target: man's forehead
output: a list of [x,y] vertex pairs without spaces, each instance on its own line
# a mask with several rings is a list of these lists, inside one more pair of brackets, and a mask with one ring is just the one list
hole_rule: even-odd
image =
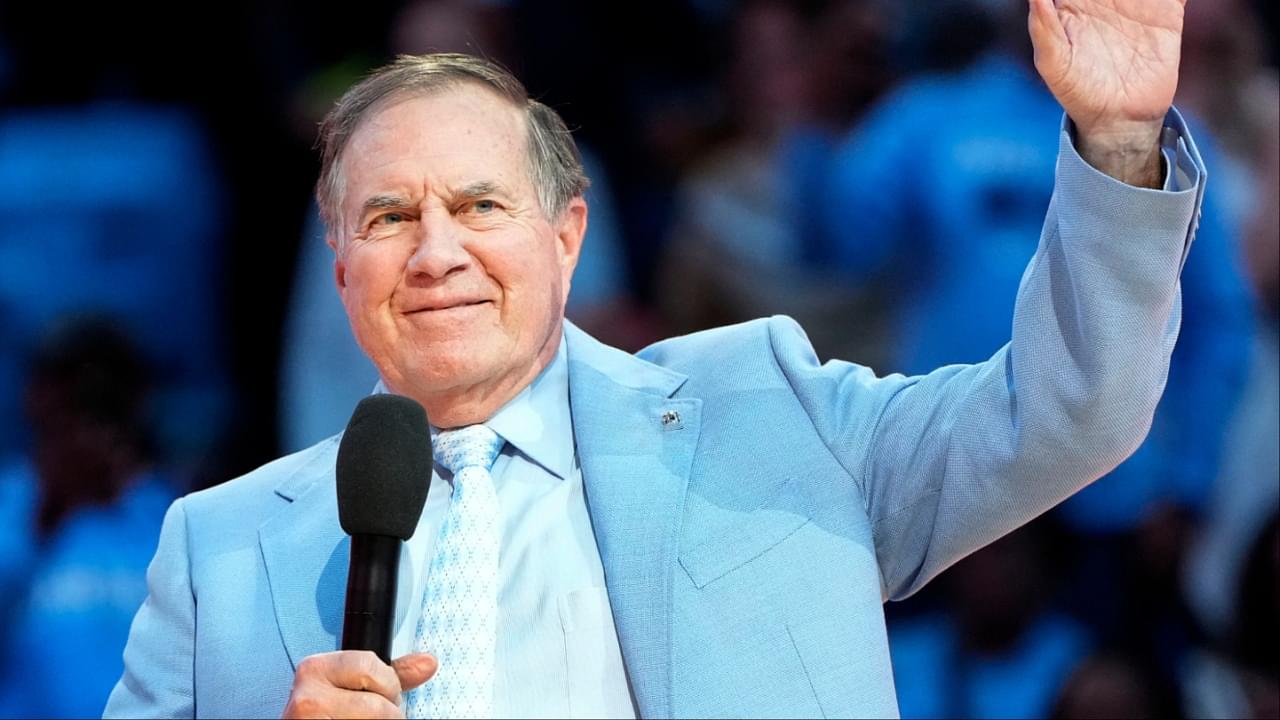
[[490,89],[475,83],[465,82],[429,89],[400,91],[378,101],[367,112],[365,118],[354,128],[350,143],[384,140],[388,132],[405,131],[423,133],[433,130],[451,130],[464,136],[487,131],[513,135],[523,141],[527,129],[524,114],[507,99]]
[[[423,172],[455,176],[438,178],[467,184],[484,180],[508,184],[520,183],[519,177],[505,177],[513,173],[527,178],[526,130],[522,115],[505,99],[479,86],[467,84],[425,93],[401,95],[376,106],[354,132],[339,164],[349,186],[370,181],[380,184],[404,173],[404,182],[418,184]],[[347,197],[347,201],[363,202],[362,198]]]

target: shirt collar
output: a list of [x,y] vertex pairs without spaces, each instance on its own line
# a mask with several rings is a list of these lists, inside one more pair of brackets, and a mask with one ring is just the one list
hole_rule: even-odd
[[[560,479],[568,479],[573,468],[574,445],[568,394],[568,375],[566,355],[566,342],[562,334],[558,349],[551,363],[527,386],[497,411],[485,424],[518,451]],[[380,380],[374,390],[375,394],[389,392]],[[433,424],[430,429],[433,440],[439,431]]]
[[574,448],[568,393],[568,376],[564,335],[552,361],[533,382],[500,409],[486,424],[520,452],[561,479],[567,479],[572,471]]

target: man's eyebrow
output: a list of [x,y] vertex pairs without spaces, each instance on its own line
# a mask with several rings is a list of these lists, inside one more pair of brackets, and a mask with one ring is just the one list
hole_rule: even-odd
[[473,199],[489,195],[505,195],[504,189],[496,183],[491,181],[477,181],[464,186],[457,191],[457,195],[463,199]]
[[384,194],[377,194],[366,199],[362,206],[362,213],[366,214],[371,211],[375,210],[396,209],[406,209],[411,207],[412,203],[406,198],[400,195]]

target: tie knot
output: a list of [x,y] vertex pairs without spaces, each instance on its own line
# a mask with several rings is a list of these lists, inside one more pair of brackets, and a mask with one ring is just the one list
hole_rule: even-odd
[[439,432],[433,443],[433,453],[437,462],[455,474],[466,468],[477,467],[489,470],[504,444],[504,439],[486,425],[477,424]]

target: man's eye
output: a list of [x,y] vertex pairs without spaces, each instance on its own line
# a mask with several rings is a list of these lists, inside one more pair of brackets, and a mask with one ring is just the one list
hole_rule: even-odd
[[495,201],[487,199],[481,199],[472,203],[471,208],[472,212],[479,214],[486,214],[495,210],[499,207]]
[[386,213],[376,218],[375,223],[383,225],[397,224],[405,220],[404,214],[395,212],[391,213]]

